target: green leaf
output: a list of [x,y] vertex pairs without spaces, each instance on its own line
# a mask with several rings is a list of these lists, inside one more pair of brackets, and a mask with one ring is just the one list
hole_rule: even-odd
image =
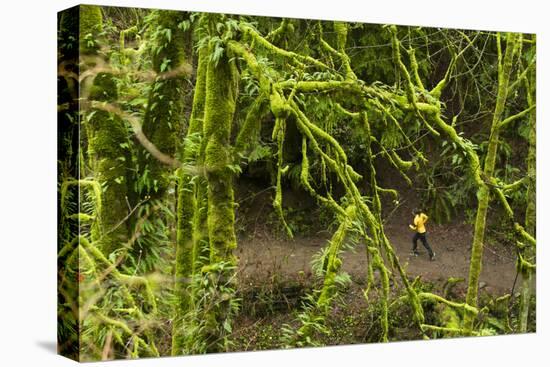
[[164,72],[168,69],[171,62],[171,60],[167,58],[164,58],[160,66],[160,72]]
[[228,319],[226,319],[225,321],[224,319],[223,326],[226,331],[230,333],[232,332],[232,328],[230,323]]

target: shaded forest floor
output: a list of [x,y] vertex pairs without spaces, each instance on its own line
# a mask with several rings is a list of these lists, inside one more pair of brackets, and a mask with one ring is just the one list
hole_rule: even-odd
[[[239,260],[239,286],[243,300],[242,310],[235,323],[233,351],[277,349],[285,347],[282,329],[287,324],[297,329],[296,317],[304,295],[319,283],[311,273],[311,262],[313,255],[326,245],[329,233],[292,239],[274,238],[265,233],[256,233],[255,238],[240,238],[237,253]],[[464,282],[458,283],[452,291],[453,297],[464,300],[466,292],[472,231],[471,225],[461,224],[431,226],[429,241],[436,254],[436,261],[430,261],[426,251],[419,242],[420,257],[410,256],[412,232],[403,223],[388,223],[386,231],[410,279],[420,276],[430,291],[443,295],[444,285],[449,277],[464,278]],[[318,334],[317,339],[322,345],[336,345],[378,342],[381,331],[378,317],[380,304],[376,300],[376,293],[372,293],[369,303],[362,294],[366,284],[366,257],[363,247],[359,246],[353,251],[349,251],[343,255],[343,269],[351,275],[352,284],[343,291],[341,300],[332,310],[327,320],[328,335]],[[516,274],[513,253],[505,253],[501,247],[497,250],[488,245],[484,253],[483,269],[480,281],[480,299],[500,296],[510,292]],[[390,340],[418,340],[423,337],[412,323],[412,316],[402,310],[390,320]],[[392,280],[392,299],[402,292],[402,287],[394,285]],[[434,317],[430,310],[426,310],[428,319]],[[396,273],[395,280],[401,283]],[[517,283],[515,293],[520,289]]]
[[[411,256],[412,232],[407,226],[407,220],[389,222],[385,227],[386,233],[396,251],[402,266],[410,277],[421,276],[424,281],[443,284],[450,277],[467,279],[469,270],[470,252],[473,231],[471,225],[458,223],[443,225],[430,225],[427,239],[436,254],[436,261],[429,261],[427,252],[419,241],[418,245],[419,257]],[[303,277],[307,278],[311,277],[311,262],[313,255],[326,245],[330,235],[324,233],[309,237],[298,237],[294,239],[274,238],[267,234],[263,233],[249,238],[240,238],[237,253],[239,258],[240,278],[242,282],[261,284],[275,277],[283,280]],[[480,279],[480,286],[490,293],[499,294],[510,292],[516,275],[514,254],[501,246],[497,249],[491,244],[487,244],[484,252],[483,267]],[[366,276],[367,260],[364,248],[358,245],[354,250],[346,252],[343,256],[343,270],[350,274],[353,280],[360,283]]]
[[[275,230],[279,222],[272,212],[269,192],[255,192],[251,203],[246,204],[246,195],[236,215],[240,224],[238,245],[236,254],[239,259],[238,274],[240,295],[243,299],[241,311],[235,323],[233,351],[273,349],[284,347],[282,328],[286,324],[296,328],[296,317],[301,308],[303,296],[320,284],[318,279],[312,274],[311,262],[315,254],[325,247],[333,231],[323,229],[319,231],[311,228],[325,228],[320,210],[299,196],[289,192],[284,196],[288,207],[295,207],[297,211],[290,211],[289,216],[297,228],[306,231],[297,231],[294,240]],[[418,247],[420,257],[411,256],[413,232],[408,228],[410,208],[402,206],[387,219],[385,231],[410,279],[420,276],[423,283],[434,293],[443,294],[448,278],[465,278],[452,289],[452,298],[464,300],[466,292],[473,230],[472,225],[457,221],[444,225],[428,224],[428,240],[436,255],[436,261],[429,261],[427,252],[419,241]],[[366,284],[367,260],[364,247],[360,244],[342,255],[344,271],[350,274],[352,282],[348,288],[343,290],[341,302],[336,304],[327,320],[330,335],[318,335],[320,343],[326,345],[377,342],[380,335],[376,296],[367,302],[362,294]],[[496,297],[510,293],[516,275],[515,254],[511,247],[489,239],[485,245],[480,285],[480,300]],[[390,340],[414,340],[422,338],[415,326],[406,321],[413,319],[402,310],[390,322]],[[401,282],[396,271],[391,281],[392,298],[402,294]],[[519,282],[515,289],[515,293],[519,291]]]
[[[241,282],[248,283],[262,284],[277,276],[279,280],[290,280],[310,277],[312,256],[326,246],[335,229],[326,224],[333,220],[310,199],[308,195],[291,190],[285,190],[283,197],[283,206],[287,208],[285,215],[287,221],[293,228],[296,238],[290,239],[282,230],[279,219],[272,211],[272,193],[251,180],[242,182],[237,191],[239,206],[237,213],[237,226],[239,237],[236,254],[239,259],[239,277]],[[436,261],[429,261],[426,250],[418,240],[419,257],[411,256],[413,233],[408,226],[412,219],[411,212],[416,203],[409,202],[396,208],[391,204],[386,213],[385,232],[393,246],[402,266],[410,277],[422,276],[422,280],[439,284],[447,281],[450,277],[467,279],[468,275],[473,231],[473,225],[457,220],[447,224],[437,225],[431,220],[427,225],[429,243],[436,254]],[[516,274],[514,248],[492,239],[489,232],[486,237],[480,286],[489,293],[497,295],[511,292]],[[366,277],[367,261],[364,246],[359,245],[352,251],[346,252],[343,256],[343,270],[350,274],[355,282],[362,283]],[[408,188],[400,188],[405,197],[413,197],[414,193]],[[466,284],[458,284],[458,289]]]

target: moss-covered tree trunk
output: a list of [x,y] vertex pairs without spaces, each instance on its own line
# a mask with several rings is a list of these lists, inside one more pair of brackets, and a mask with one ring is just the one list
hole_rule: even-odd
[[[199,217],[200,213],[205,212],[206,208],[202,208],[201,198],[203,190],[197,185],[197,181],[202,181],[201,177],[192,175],[181,170],[178,173],[177,213],[176,252],[175,275],[175,289],[176,303],[172,335],[172,355],[181,355],[185,350],[185,319],[192,307],[192,290],[190,286],[198,257],[201,234],[201,225],[203,221]],[[202,136],[203,126],[208,50],[205,46],[199,50],[197,71],[192,110],[187,135],[188,142],[183,151],[183,162],[197,165],[199,149],[195,144],[196,137]]]
[[[498,87],[496,104],[493,116],[490,135],[488,142],[488,149],[484,164],[483,171],[484,176],[488,178],[493,176],[494,173],[499,143],[499,127],[506,104],[510,74],[513,59],[516,49],[517,35],[509,32],[506,36],[507,40],[505,54],[502,59],[499,51],[498,66]],[[469,306],[477,307],[478,289],[479,278],[482,268],[482,261],[486,220],[490,199],[490,188],[486,183],[479,187],[477,195],[478,199],[478,206],[476,216],[470,264],[468,289],[467,293],[466,302]],[[470,334],[473,328],[474,319],[472,314],[466,312],[464,329],[466,334]],[[498,48],[500,51],[500,35],[497,35]]]
[[[206,317],[208,335],[206,339],[208,352],[216,352],[225,349],[225,340],[231,315],[231,306],[234,275],[232,267],[236,265],[236,260],[232,252],[236,247],[233,177],[230,167],[232,163],[232,154],[230,144],[231,130],[235,111],[237,92],[236,86],[237,72],[234,61],[230,61],[231,57],[225,52],[217,61],[210,59],[207,66],[204,123],[204,136],[205,142],[204,161],[207,183],[208,217],[207,221],[208,235],[210,246],[210,265],[205,275],[213,278],[217,288],[218,297],[214,300],[217,304],[208,311]],[[208,54],[213,55],[216,46],[214,42],[210,42]]]
[[[160,10],[155,12],[155,19],[151,34],[153,71],[157,73],[157,77],[152,84],[142,128],[145,135],[161,152],[169,156],[174,156],[179,142],[183,138],[184,114],[187,105],[188,85],[187,79],[189,75],[192,51],[191,44],[191,32],[185,30],[181,23],[189,20],[189,13],[177,11]],[[143,193],[154,199],[162,198],[170,183],[171,168],[162,163],[152,156],[143,148],[140,152],[139,158],[140,172],[142,176],[144,185],[141,189]]]
[[[131,162],[127,129],[119,116],[100,109],[92,109],[84,114],[84,124],[88,138],[88,151],[89,163],[95,178],[101,185],[103,189],[101,204],[96,210],[96,216],[92,231],[92,241],[99,241],[99,247],[107,256],[128,240],[128,226],[124,220],[128,213],[128,188],[131,182],[127,162]],[[84,5],[80,7],[80,47],[84,68],[94,66],[97,59],[102,57],[99,52],[100,44],[100,34],[102,30],[102,13],[100,7]],[[113,75],[107,72],[100,72],[95,77],[87,94],[89,101],[110,103],[117,100],[118,96],[117,88]]]
[[[530,112],[529,117],[529,126],[527,166],[528,183],[527,196],[527,206],[525,214],[525,229],[531,236],[535,237],[536,220],[536,109],[532,108]],[[521,266],[522,284],[519,332],[526,332],[528,324],[530,300],[532,292],[533,283],[534,269],[525,266]],[[527,95],[529,107],[535,105],[535,68],[529,72],[527,84]],[[534,246],[529,246],[523,251],[523,255],[528,262],[534,264],[536,252]]]

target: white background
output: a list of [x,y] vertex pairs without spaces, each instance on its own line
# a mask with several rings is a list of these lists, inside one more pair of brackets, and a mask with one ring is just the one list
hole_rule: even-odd
[[[9,0],[2,3],[0,25],[0,221],[0,366],[65,366],[76,364],[55,354],[56,326],[56,12],[78,3],[64,0],[49,1]],[[472,1],[468,0],[446,1],[373,1],[235,0],[231,1],[197,0],[166,0],[148,1],[129,0],[125,1],[101,1],[106,5],[119,5],[296,17],[480,29],[534,32],[538,34],[537,86],[538,156],[537,180],[538,192],[538,263],[537,334],[421,342],[410,342],[283,351],[226,354],[204,356],[109,362],[114,366],[220,366],[293,365],[342,366],[355,365],[456,366],[489,364],[502,366],[549,365],[549,341],[548,260],[548,188],[548,121],[549,81],[548,13],[545,9],[545,1]]]

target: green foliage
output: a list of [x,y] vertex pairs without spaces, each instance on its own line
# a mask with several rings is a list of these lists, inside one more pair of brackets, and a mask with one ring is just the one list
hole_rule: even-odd
[[[204,266],[193,278],[192,288],[196,290],[194,297],[194,308],[185,317],[187,321],[182,324],[186,326],[183,331],[185,353],[205,353],[215,351],[227,351],[231,344],[229,337],[232,332],[232,321],[239,308],[240,300],[236,296],[234,273],[237,267],[232,263],[222,261]],[[203,259],[207,264],[209,259]]]
[[[82,51],[82,116],[67,114],[67,124],[81,122],[85,133],[78,158],[81,177],[74,177],[75,164],[62,161],[60,245],[61,289],[74,293],[66,279],[82,279],[79,304],[84,305],[81,324],[73,314],[59,331],[63,337],[82,329],[82,359],[150,356],[227,351],[233,348],[231,343],[243,313],[237,280],[241,275],[235,251],[237,245],[234,192],[242,177],[252,180],[254,167],[269,177],[266,190],[275,188],[272,213],[265,220],[279,232],[306,236],[327,228],[334,235],[312,260],[313,282],[293,315],[287,315],[281,337],[273,337],[278,346],[317,346],[347,338],[331,321],[341,319],[337,311],[356,284],[342,268],[343,254],[361,244],[368,260],[366,288],[361,290],[368,305],[355,313],[360,316],[344,319],[351,329],[367,321],[362,341],[398,341],[404,328],[409,338],[507,334],[515,321],[502,299],[476,303],[477,282],[470,281],[468,304],[454,298],[450,291],[442,298],[433,287],[409,279],[385,231],[386,193],[395,201],[402,184],[394,182],[397,174],[416,191],[435,222],[448,222],[458,216],[473,217],[476,199],[481,203],[479,213],[486,216],[493,193],[505,208],[502,228],[514,246],[522,229],[512,212],[531,200],[534,177],[525,178],[524,147],[516,145],[517,138],[534,138],[522,115],[498,136],[501,117],[521,112],[534,98],[524,95],[522,82],[503,88],[502,67],[514,81],[534,62],[536,54],[529,43],[506,47],[503,59],[499,34],[435,29],[221,15],[82,6],[79,44]],[[65,34],[73,25],[67,16],[60,18],[63,58],[72,53],[77,40]],[[471,270],[474,278],[479,269],[485,220],[478,223]],[[257,296],[273,315],[277,294],[266,291]],[[307,205],[294,205],[285,195],[310,195]],[[64,70],[64,94],[70,92],[72,68]],[[65,295],[59,298],[67,311],[75,300]],[[484,122],[494,109],[491,132]],[[512,34],[501,37],[512,43],[517,38]],[[65,97],[60,110],[74,102]],[[159,158],[158,152],[170,158],[169,163]],[[509,88],[511,104],[504,103]],[[69,145],[70,135],[60,140]]]

